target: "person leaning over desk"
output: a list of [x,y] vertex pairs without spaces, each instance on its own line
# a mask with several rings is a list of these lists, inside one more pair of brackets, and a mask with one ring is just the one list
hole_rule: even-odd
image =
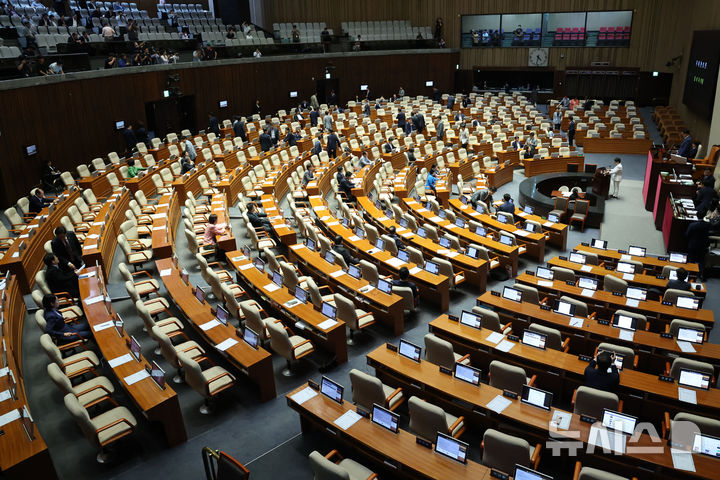
[[616,354],[604,351],[598,353],[586,368],[584,374],[585,386],[613,393],[616,391],[619,385],[620,378],[618,370],[614,363]]

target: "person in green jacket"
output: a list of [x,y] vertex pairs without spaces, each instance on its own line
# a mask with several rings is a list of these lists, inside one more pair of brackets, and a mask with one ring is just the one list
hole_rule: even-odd
[[128,159],[127,163],[128,167],[128,178],[135,178],[140,170],[146,170],[146,168],[144,167],[136,167],[135,164],[135,160],[131,158],[132,159]]

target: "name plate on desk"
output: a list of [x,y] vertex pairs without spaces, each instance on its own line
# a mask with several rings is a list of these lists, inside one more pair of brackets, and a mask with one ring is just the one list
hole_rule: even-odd
[[552,307],[548,305],[540,305],[541,310],[550,311],[552,310]]
[[610,324],[609,320],[598,320],[598,324],[603,325],[608,325]]
[[499,297],[501,297],[501,293],[493,290],[491,291],[491,295]]
[[439,372],[448,375],[452,375],[453,373],[451,369],[446,368],[442,366],[439,366]]
[[582,354],[578,355],[579,360],[586,362],[588,362],[592,361],[592,357],[585,355]]
[[490,473],[490,476],[501,480],[509,480],[509,475],[500,471],[493,469],[492,469]]
[[448,315],[448,319],[449,321],[458,322],[460,318],[454,315]]
[[670,339],[674,338],[672,334],[664,332],[663,332],[659,335],[663,338],[667,338]]
[[580,415],[580,421],[587,423],[594,423],[598,420],[593,417],[586,415]]
[[424,439],[418,436],[417,438],[416,436],[416,442],[417,444],[427,448],[430,449],[432,449],[432,442]]
[[568,257],[564,256],[559,256],[559,259],[565,261],[569,260],[568,259]]
[[503,396],[516,400],[518,398],[518,394],[509,390],[503,390]]
[[675,381],[673,377],[664,375],[659,375],[658,379],[661,381],[662,381],[670,383],[674,383]]
[[386,348],[391,351],[396,352],[398,351],[398,347],[397,346],[390,343],[386,343]]

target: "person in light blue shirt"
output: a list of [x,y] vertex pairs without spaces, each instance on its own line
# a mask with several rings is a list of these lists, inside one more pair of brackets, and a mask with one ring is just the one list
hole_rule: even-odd
[[373,163],[368,157],[366,152],[363,152],[361,157],[359,161],[360,168],[364,167]]
[[195,162],[195,160],[197,156],[195,148],[193,144],[189,139],[185,139],[184,148],[185,146],[185,151],[187,152],[188,156],[192,162]]
[[435,167],[433,166],[429,172],[427,178],[425,186],[426,191],[428,190],[432,192],[434,196],[438,197],[437,196],[436,186],[437,178],[435,175]]

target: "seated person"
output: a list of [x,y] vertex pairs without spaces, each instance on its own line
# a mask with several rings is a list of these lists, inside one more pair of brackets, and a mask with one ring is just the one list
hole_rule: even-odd
[[691,291],[691,284],[687,281],[688,273],[685,269],[681,267],[676,270],[677,275],[677,279],[673,280],[669,280],[666,285],[666,289],[674,289],[687,291]]
[[52,203],[52,200],[45,197],[43,189],[36,188],[33,192],[28,198],[29,202],[29,213],[36,215],[41,212],[44,207]]
[[333,251],[341,255],[347,265],[355,265],[359,263],[359,259],[353,257],[349,250],[342,244],[342,238],[339,234],[333,238]]
[[315,167],[311,164],[309,164],[308,167],[305,172],[304,172],[302,181],[304,186],[307,186],[313,179],[314,181],[314,176],[313,172]]
[[704,186],[706,180],[712,184],[710,186],[714,188],[715,179],[710,168],[705,168],[702,176],[696,183],[697,186],[700,187]]
[[434,165],[428,173],[428,174],[425,186],[426,191],[430,192],[436,197],[438,196],[436,188],[437,178],[435,175],[436,171]]
[[84,340],[92,338],[92,334],[90,328],[85,324],[70,325],[66,323],[59,309],[60,304],[58,298],[52,294],[48,294],[43,297],[43,302],[44,318],[46,322],[46,332],[59,344],[68,343],[79,340]]
[[392,238],[395,242],[396,246],[398,250],[403,250],[405,249],[405,245],[403,242],[401,237],[396,233],[396,229],[394,225],[389,228],[388,236]]
[[257,205],[254,203],[250,203],[247,208],[247,215],[248,219],[253,227],[258,228],[262,228],[270,235],[274,236],[274,231],[271,223],[267,218],[267,214],[265,213],[259,212]]
[[183,153],[183,154],[183,155],[181,159],[181,174],[185,175],[183,174],[190,172],[195,166],[193,162],[189,157],[187,151]]
[[56,255],[49,253],[45,255],[43,260],[46,266],[45,275],[46,281],[52,293],[68,292],[74,298],[79,298],[79,287],[77,274],[73,271],[63,271],[59,266],[59,261]]
[[352,173],[348,171],[344,174],[342,182],[339,182],[339,186],[340,190],[344,192],[350,202],[356,202],[356,197],[352,194],[353,184],[350,180]]
[[137,176],[138,172],[142,170],[146,170],[146,168],[144,167],[139,167],[135,166],[135,160],[131,158],[127,160],[128,170],[128,178],[134,178]]
[[401,267],[399,271],[399,280],[392,280],[392,286],[405,287],[410,288],[412,292],[415,301],[415,305],[417,305],[419,301],[419,291],[415,283],[409,280],[409,269],[406,267]]
[[224,260],[224,251],[219,248],[218,242],[218,238],[226,234],[225,225],[217,225],[217,220],[218,218],[216,214],[212,213],[208,217],[204,232],[203,241],[204,245],[213,245],[216,250],[215,256],[217,261]]
[[515,210],[515,206],[510,194],[505,193],[503,197],[503,203],[497,207],[497,211],[500,211],[512,214],[514,214]]
[[366,152],[363,152],[362,155],[359,160],[359,164],[360,168],[364,167],[373,163],[368,157]]
[[484,202],[488,206],[493,203],[492,195],[497,191],[497,187],[490,187],[490,189],[484,188],[479,188],[472,196],[470,200],[470,204],[475,208],[477,207],[477,202],[480,201]]
[[617,368],[614,364],[616,354],[607,352],[599,352],[586,368],[584,374],[585,385],[592,388],[614,393],[617,389],[619,385],[620,377]]

